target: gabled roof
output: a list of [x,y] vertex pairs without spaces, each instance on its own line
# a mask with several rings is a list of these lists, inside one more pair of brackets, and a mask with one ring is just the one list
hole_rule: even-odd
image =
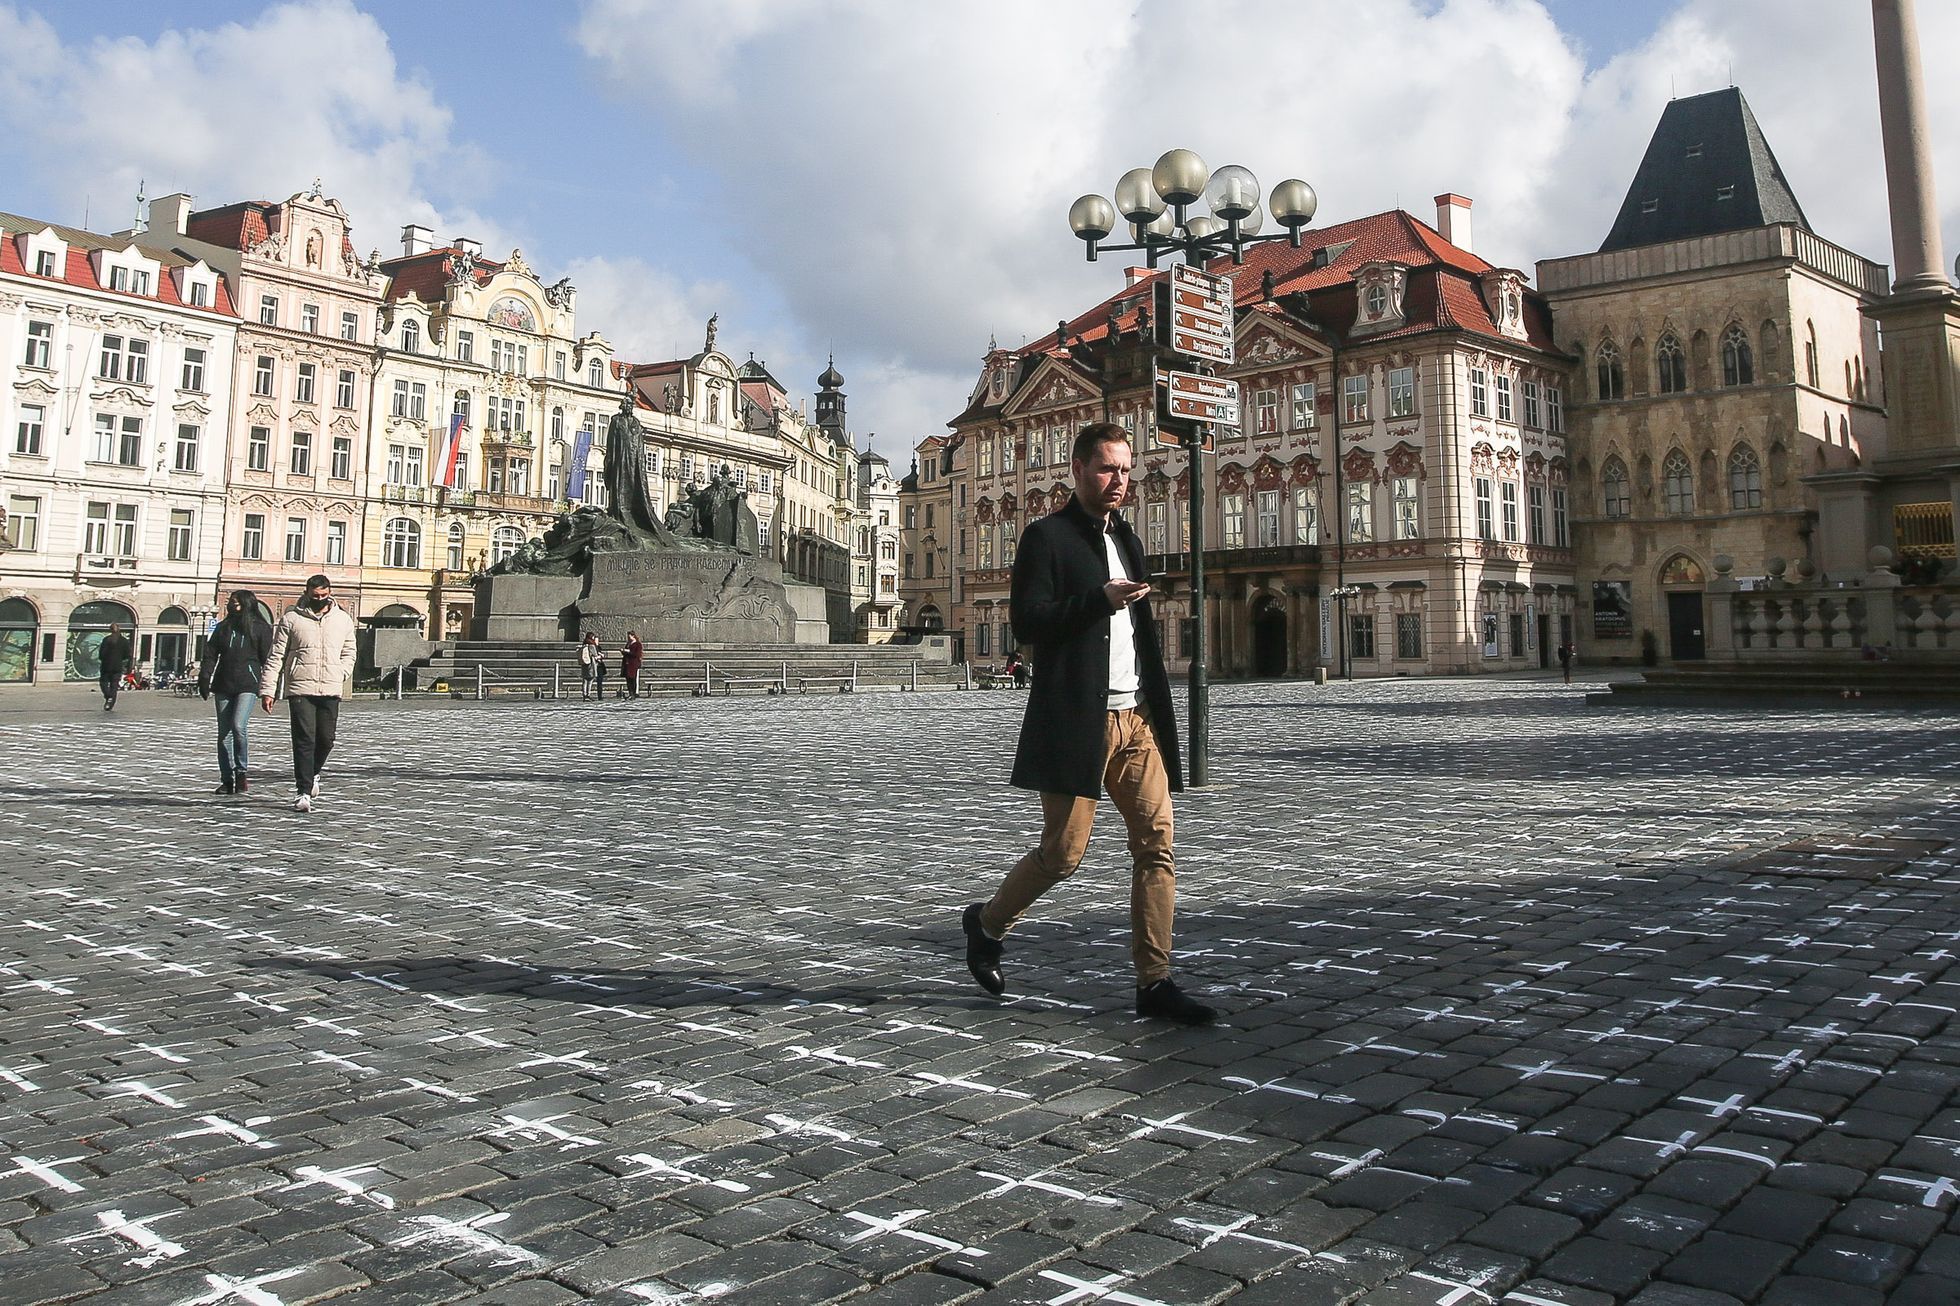
[[[174,306],[191,307],[181,296],[176,278],[166,274],[171,270],[192,267],[200,260],[143,238],[107,236],[0,211],[0,241],[12,254],[0,266],[6,271],[27,274],[24,260],[25,238],[44,229],[52,231],[67,244],[67,260],[59,278],[65,284],[135,300],[146,300]],[[95,251],[118,252],[133,246],[165,270],[152,294],[144,295],[114,290],[99,281],[90,255]],[[229,284],[222,272],[216,277],[215,304],[199,309],[229,316],[236,315]]]
[[1732,87],[1670,102],[1664,110],[1612,228],[1599,250],[1605,252],[1790,221],[1808,230],[1809,225],[1740,89]]

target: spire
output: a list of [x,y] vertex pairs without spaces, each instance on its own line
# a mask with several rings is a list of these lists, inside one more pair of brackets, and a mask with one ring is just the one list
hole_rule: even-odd
[[1600,249],[1604,252],[1786,222],[1811,229],[1742,93],[1733,87],[1672,101],[1665,108],[1611,230]]

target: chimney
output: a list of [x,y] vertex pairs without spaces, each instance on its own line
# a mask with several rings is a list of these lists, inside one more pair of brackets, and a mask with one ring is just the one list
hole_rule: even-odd
[[432,229],[414,224],[404,225],[401,233],[403,256],[408,257],[427,252],[432,248],[433,234]]
[[1146,267],[1132,266],[1124,269],[1125,284],[1124,289],[1129,289],[1147,280],[1154,275],[1153,270]]
[[481,257],[482,251],[482,243],[476,239],[460,236],[454,236],[449,244],[473,257]]
[[192,197],[188,194],[179,192],[150,200],[148,208],[148,232],[182,235],[187,234],[187,225],[192,207]]
[[1436,228],[1445,240],[1466,252],[1474,252],[1470,211],[1472,203],[1471,199],[1452,193],[1443,193],[1435,197],[1437,212]]

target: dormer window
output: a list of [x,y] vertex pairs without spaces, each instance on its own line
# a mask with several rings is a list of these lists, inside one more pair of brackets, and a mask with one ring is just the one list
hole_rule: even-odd
[[57,275],[57,259],[53,251],[47,250],[36,251],[34,263],[36,276],[53,277]]
[[192,281],[189,287],[189,301],[192,306],[199,307],[205,307],[209,305],[209,291],[206,283],[199,281]]
[[1378,318],[1387,310],[1388,294],[1386,287],[1378,283],[1369,287],[1366,293],[1366,304],[1368,315],[1374,318]]
[[110,269],[109,282],[109,289],[116,291],[129,291],[129,270],[123,267],[115,266]]
[[1686,157],[1691,159],[1702,157],[1703,145],[1701,142],[1690,143],[1686,148]]
[[1651,198],[1642,201],[1641,208],[1641,213],[1644,215],[1656,213],[1659,208],[1659,200],[1656,198]]
[[1733,199],[1735,188],[1733,185],[1725,185],[1716,188],[1715,197],[1716,201],[1727,201]]

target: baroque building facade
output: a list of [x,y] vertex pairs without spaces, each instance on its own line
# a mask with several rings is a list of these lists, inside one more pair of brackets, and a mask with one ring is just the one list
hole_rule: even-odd
[[[1571,629],[1573,587],[1563,397],[1570,384],[1568,361],[1554,346],[1544,305],[1517,270],[1492,266],[1469,250],[1469,200],[1439,195],[1436,227],[1395,210],[1310,233],[1305,247],[1256,246],[1238,268],[1221,259],[1208,270],[1235,279],[1237,361],[1222,372],[1240,384],[1241,423],[1219,432],[1207,476],[1206,599],[1212,673],[1231,676],[1304,676],[1318,666],[1363,677],[1546,667]],[[966,410],[951,422],[952,529],[959,574],[950,602],[969,659],[999,659],[1013,646],[1007,595],[1018,534],[1028,522],[1067,503],[1070,441],[1089,421],[1114,420],[1131,431],[1139,461],[1130,510],[1145,547],[1166,649],[1177,666],[1190,659],[1190,454],[1157,439],[1148,318],[1157,273],[1132,268],[1124,290],[1025,349],[990,349]]]
[[854,479],[857,487],[856,546],[854,553],[853,597],[856,602],[855,640],[862,643],[891,643],[904,621],[904,609],[900,586],[901,563],[900,483],[892,477],[888,459],[868,449],[857,455]]
[[908,636],[946,631],[953,608],[954,550],[950,545],[953,497],[951,438],[934,434],[916,444],[912,468],[899,484],[901,573],[899,587],[905,617],[904,630]]
[[[1814,544],[1819,497],[1807,478],[1841,479],[1885,447],[1887,421],[1877,327],[1865,313],[1885,292],[1885,269],[1814,234],[1740,91],[1730,88],[1668,103],[1611,230],[1598,252],[1539,263],[1539,284],[1552,308],[1557,340],[1579,365],[1570,408],[1579,591],[1578,651],[1583,661],[1698,660],[1708,652],[1706,588],[1724,556],[1742,587],[1763,586],[1787,564],[1813,576],[1824,557]],[[1836,564],[1837,579],[1850,579],[1868,566],[1861,550]]]
[[174,248],[176,233],[104,235],[0,213],[0,544],[0,684],[94,679],[97,648],[113,622],[124,627],[140,665],[158,672],[180,672],[196,655],[201,634],[215,614],[214,598],[222,563],[228,426],[238,323],[230,285],[211,264]]
[[589,452],[580,502],[599,502],[598,469],[605,427],[624,390],[609,342],[597,332],[578,334],[575,289],[567,278],[547,285],[515,249],[503,262],[484,258],[479,242],[459,237],[438,248],[425,227],[404,228],[402,255],[377,264],[387,284],[376,330],[361,551],[361,580],[368,621],[423,630],[428,639],[459,638],[469,631],[474,609],[469,576],[509,555],[572,506],[570,476],[580,446]]
[[373,342],[383,280],[374,262],[356,257],[346,211],[316,188],[281,202],[246,201],[192,213],[189,196],[167,196],[151,202],[149,232],[205,259],[228,279],[240,307],[225,467],[227,498],[220,589],[251,588],[269,613],[281,610],[301,593],[307,576],[324,571],[335,579],[338,600],[357,616],[363,612],[361,577],[363,512],[375,353]]

